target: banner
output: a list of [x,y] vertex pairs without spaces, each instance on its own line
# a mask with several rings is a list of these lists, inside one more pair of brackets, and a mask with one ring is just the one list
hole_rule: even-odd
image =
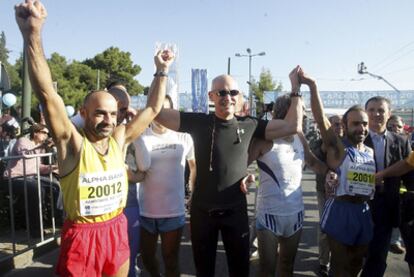
[[192,106],[193,112],[197,112],[208,113],[208,89],[207,70],[205,69],[192,69]]

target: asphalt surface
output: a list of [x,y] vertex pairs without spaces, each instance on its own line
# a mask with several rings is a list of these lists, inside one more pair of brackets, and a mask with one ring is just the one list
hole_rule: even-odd
[[[303,178],[303,194],[305,205],[305,220],[303,232],[296,259],[295,264],[294,276],[317,276],[318,266],[317,231],[319,221],[315,189],[315,184],[314,175],[309,172],[305,172]],[[41,276],[43,277],[54,276],[54,266],[57,260],[59,249],[55,249],[36,260],[30,265],[22,269],[15,269],[4,276],[8,277],[31,276]],[[180,252],[180,264],[182,276],[195,276],[195,270],[192,255],[191,245],[189,233],[188,218],[183,235]],[[409,276],[408,266],[404,261],[404,255],[397,255],[389,253],[387,262],[388,266],[385,276],[391,277],[398,276]],[[228,276],[227,271],[226,258],[223,246],[221,242],[219,242],[216,259],[216,276]],[[251,188],[247,197],[249,205],[249,214],[252,218],[254,209],[254,188]],[[257,259],[252,258],[251,263],[250,276],[257,276]],[[144,271],[141,276],[149,276]]]

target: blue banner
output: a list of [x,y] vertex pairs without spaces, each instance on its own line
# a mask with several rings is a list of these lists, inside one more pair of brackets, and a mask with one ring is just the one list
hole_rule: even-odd
[[208,113],[208,89],[207,70],[205,69],[192,69],[192,108],[193,112],[197,112]]

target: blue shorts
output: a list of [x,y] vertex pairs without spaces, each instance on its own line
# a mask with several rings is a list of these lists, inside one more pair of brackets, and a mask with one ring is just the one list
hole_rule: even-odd
[[364,245],[369,244],[373,236],[373,224],[370,210],[368,205],[366,202],[362,203],[353,203],[331,198],[326,201],[323,214],[321,220],[321,227],[322,231],[334,239],[346,245],[354,246],[355,245]]
[[303,227],[304,211],[300,211],[292,215],[284,216],[280,216],[271,214],[263,213],[257,213],[256,218],[256,230],[262,230],[267,229],[274,233],[274,235],[283,237],[287,238],[293,235]]
[[141,216],[140,221],[141,226],[146,230],[151,233],[154,234],[167,232],[171,231],[176,230],[183,227],[185,224],[185,215],[169,218],[152,218]]

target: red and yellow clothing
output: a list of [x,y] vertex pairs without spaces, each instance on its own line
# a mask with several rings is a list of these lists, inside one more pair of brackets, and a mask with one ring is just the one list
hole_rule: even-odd
[[128,186],[127,178],[122,151],[114,138],[110,137],[108,144],[108,150],[106,155],[102,155],[98,153],[89,140],[84,136],[79,164],[71,173],[61,178],[60,182],[62,187],[64,208],[67,214],[68,220],[78,223],[90,223],[103,222],[111,219],[120,214],[125,206]]

